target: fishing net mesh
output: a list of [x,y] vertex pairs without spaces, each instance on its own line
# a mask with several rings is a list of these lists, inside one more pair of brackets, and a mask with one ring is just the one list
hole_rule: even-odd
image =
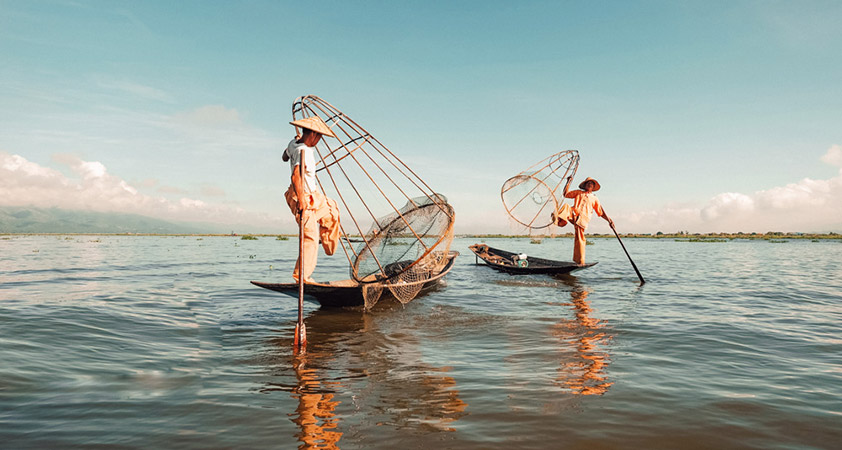
[[399,301],[404,304],[415,298],[420,291],[424,282],[432,276],[430,272],[420,271],[413,267],[402,273],[388,282],[387,286],[391,294]]
[[501,196],[504,206],[511,217],[521,226],[530,229],[538,229],[550,226],[553,221],[551,215],[562,204],[563,188],[568,178],[574,175],[578,167],[579,156],[577,150],[567,150],[548,157],[524,171],[505,181],[501,189]]
[[[412,300],[420,291],[425,283],[429,280],[436,274],[442,271],[444,267],[448,262],[447,251],[446,249],[442,251],[437,250],[430,252],[415,264],[388,281],[386,285],[394,297],[399,301],[404,304]],[[452,239],[452,235],[448,238]]]
[[[394,298],[405,305],[416,297],[426,282],[442,271],[449,261],[449,249],[453,239],[452,209],[443,196],[438,195],[436,200],[444,203],[437,203],[425,197],[413,199],[398,213],[379,219],[357,251],[358,256],[352,268],[352,276],[363,278],[363,294],[366,309],[373,307],[381,297],[384,288],[388,289]],[[384,265],[383,261],[395,261]]]
[[383,284],[379,283],[370,283],[362,285],[362,291],[364,302],[364,306],[366,310],[373,308],[379,300],[381,296],[383,289]]
[[[384,282],[392,292],[410,292],[416,287],[408,287],[429,278],[443,269],[448,260],[447,256],[453,237],[453,209],[441,194],[434,197],[418,197],[411,199],[401,210],[377,219],[355,252],[357,256],[351,268],[351,276],[360,283]],[[410,301],[416,294],[395,294],[396,298],[407,297]]]

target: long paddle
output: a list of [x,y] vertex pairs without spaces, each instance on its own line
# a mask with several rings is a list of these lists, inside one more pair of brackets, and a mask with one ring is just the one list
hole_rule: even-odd
[[[305,211],[299,208],[299,243],[298,274],[299,293],[298,302],[298,318],[295,330],[294,345],[294,351],[304,350],[306,347],[306,329],[303,320],[304,277],[303,275],[304,241],[303,235],[304,231],[304,215]],[[303,180],[303,156],[302,161],[298,164],[300,180]],[[298,203],[305,200],[299,197]]]
[[644,279],[631,257],[626,249],[615,228],[613,224],[610,224],[611,228],[621,245],[624,251],[632,265],[640,280],[641,284],[645,283]]

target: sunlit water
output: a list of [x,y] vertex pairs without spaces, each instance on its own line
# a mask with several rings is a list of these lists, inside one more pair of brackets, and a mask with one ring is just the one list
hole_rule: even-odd
[[[452,247],[462,253],[443,287],[406,305],[380,305],[373,311],[320,309],[316,303],[304,304],[309,343],[306,355],[294,358],[290,339],[298,311],[296,299],[250,285],[248,280],[289,281],[298,242],[261,238],[257,242],[231,237],[15,236],[0,238],[0,448],[124,447],[131,448],[835,448],[842,446],[842,241],[821,241],[692,243],[667,240],[626,239],[626,246],[648,282],[642,287],[616,239],[595,239],[586,252],[599,265],[564,278],[506,275],[477,264],[467,247],[480,240],[459,238]],[[488,239],[489,245],[539,256],[570,260],[572,240]],[[345,256],[322,257],[315,278],[323,280],[348,277]]]

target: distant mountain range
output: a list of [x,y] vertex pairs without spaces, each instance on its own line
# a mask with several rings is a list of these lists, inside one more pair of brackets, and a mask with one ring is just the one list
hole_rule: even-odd
[[93,212],[94,211],[66,210],[54,208],[14,207],[0,207],[0,233],[140,233],[163,234],[220,233],[231,231],[218,225],[208,224],[192,224],[176,223],[134,214]]

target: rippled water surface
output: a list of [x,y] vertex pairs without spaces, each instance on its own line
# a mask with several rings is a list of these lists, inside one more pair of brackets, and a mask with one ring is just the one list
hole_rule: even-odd
[[[110,446],[133,448],[835,448],[842,446],[842,241],[740,241],[701,243],[637,239],[623,241],[648,282],[642,287],[616,239],[592,239],[587,258],[600,264],[567,277],[509,276],[477,264],[467,247],[480,240],[457,238],[452,248],[462,253],[443,287],[406,305],[381,303],[374,311],[320,309],[316,303],[304,304],[309,344],[304,356],[293,356],[291,342],[297,311],[296,299],[249,285],[249,280],[289,281],[298,241],[263,237],[253,242],[233,237],[5,236],[0,239],[0,444],[3,448],[56,448]],[[491,246],[567,261],[572,253],[571,239],[546,239],[539,245],[524,239],[488,239]],[[347,259],[322,255],[315,277],[321,280],[347,278]]]

